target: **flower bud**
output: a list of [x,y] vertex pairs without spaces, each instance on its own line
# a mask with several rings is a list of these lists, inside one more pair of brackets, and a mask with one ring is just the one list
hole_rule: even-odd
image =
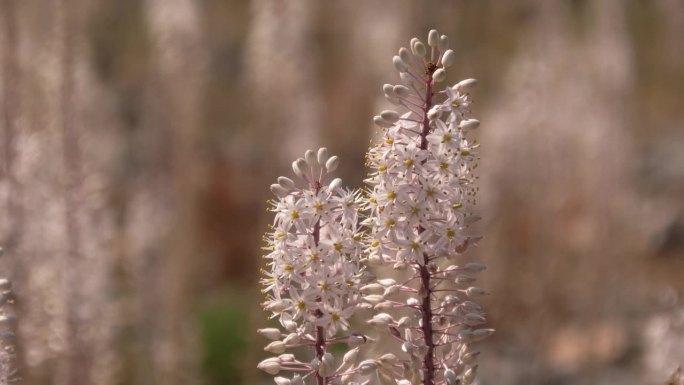
[[442,57],[441,64],[446,68],[452,66],[454,63],[456,58],[453,50],[449,49],[449,50],[445,51]]
[[375,360],[369,359],[367,359],[360,363],[358,367],[359,371],[362,375],[367,375],[372,373],[378,366]]
[[343,364],[347,365],[351,365],[355,362],[358,357],[359,352],[359,348],[358,347],[348,351],[343,357]]
[[257,365],[257,368],[264,371],[269,374],[274,375],[275,375],[280,371],[281,367],[279,362],[277,358],[269,358],[264,360]]
[[294,375],[290,383],[290,385],[304,385],[304,382],[302,378],[299,374],[295,374],[297,375]]
[[475,297],[482,296],[488,294],[484,289],[477,287],[473,286],[466,289],[466,294],[470,297]]
[[258,328],[257,333],[271,340],[277,340],[281,337],[281,333],[279,329],[275,328],[262,328],[264,329],[259,329]]
[[293,191],[296,187],[295,182],[291,179],[284,176],[281,176],[277,178],[277,180],[278,184],[282,187],[288,191]]
[[399,118],[399,114],[395,111],[389,110],[385,110],[380,113],[380,117],[385,120],[391,123],[394,123],[398,121],[400,117]]
[[336,178],[328,185],[329,190],[334,190],[341,187],[342,183],[342,179],[340,178]]
[[411,45],[411,50],[414,55],[421,58],[424,58],[426,54],[426,49],[424,45],[421,41],[416,38],[415,39]]
[[319,165],[324,166],[329,157],[329,153],[327,148],[323,147],[319,149],[317,153],[317,160]]
[[373,121],[378,126],[387,128],[392,127],[393,124],[391,122],[387,121],[380,116],[378,115],[379,116],[374,116]]
[[305,179],[306,171],[308,171],[308,167],[305,160],[301,158],[296,159],[292,164],[292,168],[295,174],[300,177]]
[[477,278],[464,274],[461,274],[457,275],[454,281],[457,284],[464,284],[471,283],[477,280],[475,279]]
[[386,313],[379,313],[374,316],[371,320],[367,321],[368,324],[375,326],[384,326],[394,322],[394,320],[392,316]]
[[339,164],[339,157],[337,156],[332,156],[327,160],[325,166],[328,173],[332,172],[336,170]]
[[285,343],[281,341],[274,341],[270,343],[264,348],[264,350],[272,353],[279,354],[284,353],[285,349]]
[[410,89],[402,85],[397,85],[393,87],[393,90],[396,95],[403,98],[408,96],[410,93]]
[[439,68],[434,72],[432,76],[433,78],[433,82],[436,83],[444,81],[446,77],[446,73],[444,69],[443,68]]
[[406,72],[407,68],[407,64],[398,56],[394,56],[392,60],[393,62],[393,64],[396,70],[400,72]]
[[380,285],[385,286],[389,286],[396,285],[396,280],[391,278],[386,278],[388,279],[381,279],[377,280],[377,283]]
[[486,269],[486,265],[480,263],[474,262],[470,262],[472,263],[467,263],[463,268],[463,270],[474,273],[479,272]]
[[291,333],[287,335],[283,341],[286,344],[296,344],[300,342],[301,338],[299,334],[297,333]]
[[382,302],[384,299],[382,295],[368,295],[363,297],[363,300],[367,302],[372,304],[376,304]]
[[469,119],[462,121],[459,125],[460,128],[465,130],[469,130],[478,128],[480,124],[479,120],[475,119]]
[[411,55],[410,51],[406,48],[405,47],[401,47],[399,50],[399,56],[404,63],[409,64],[411,61]]
[[363,344],[367,342],[367,337],[366,337],[362,335],[350,335],[347,339],[347,344],[351,347],[355,347]]
[[445,35],[441,35],[440,38],[438,45],[438,49],[442,52],[445,52],[448,48],[449,44],[449,40],[447,36]]
[[439,119],[441,115],[441,111],[438,109],[433,108],[429,110],[427,116],[428,114],[428,119],[432,121],[433,120]]
[[317,162],[316,155],[314,151],[308,148],[305,152],[304,158],[308,166],[313,167]]
[[495,330],[493,329],[477,329],[472,332],[472,336],[471,339],[473,342],[482,340],[488,337],[493,334]]
[[476,86],[478,80],[474,79],[470,78],[470,79],[463,80],[458,83],[453,87],[456,91],[461,92],[467,92],[471,90]]
[[284,187],[279,184],[271,184],[270,187],[271,192],[275,195],[280,198],[287,196],[289,192]]
[[275,376],[274,381],[276,384],[277,385],[291,385],[291,380],[284,377],[276,377]]
[[438,31],[433,29],[429,31],[428,38],[428,45],[432,47],[436,47],[439,43],[440,37]]
[[278,356],[279,362],[283,363],[290,362],[294,362],[295,360],[295,358],[293,354],[288,353],[286,354],[282,354]]
[[372,284],[368,284],[361,287],[360,290],[362,293],[381,292],[385,289],[384,288],[381,284],[377,283],[370,283]]
[[386,97],[391,98],[389,97],[396,98],[397,96],[394,91],[394,86],[390,84],[384,84],[383,87],[383,91]]

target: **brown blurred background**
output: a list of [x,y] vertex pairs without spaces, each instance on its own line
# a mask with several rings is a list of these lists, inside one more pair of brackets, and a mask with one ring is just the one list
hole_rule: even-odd
[[477,138],[482,144],[480,213],[487,219],[479,229],[486,238],[474,253],[489,264],[484,284],[492,293],[487,305],[497,334],[482,345],[481,384],[663,384],[677,365],[684,364],[684,92],[684,2],[679,0],[349,1],[279,0],[0,0],[0,244],[5,248],[0,273],[13,281],[16,297],[18,365],[24,384],[128,384],[253,384],[271,381],[255,369],[265,343],[253,330],[267,324],[257,283],[262,233],[267,229],[268,184],[306,149],[325,145],[343,158],[340,174],[350,187],[361,187],[364,153],[372,136],[371,115],[387,106],[381,98],[381,84],[399,82],[390,57],[414,35],[424,39],[430,27],[448,35],[459,59],[447,80],[452,83],[471,76],[479,80],[474,113],[483,123]]

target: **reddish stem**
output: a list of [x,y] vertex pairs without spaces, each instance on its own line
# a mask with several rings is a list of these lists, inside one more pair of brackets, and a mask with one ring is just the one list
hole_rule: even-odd
[[[430,258],[425,253],[424,258],[424,264],[420,266],[419,270],[421,281],[421,285],[425,292],[425,296],[422,300],[421,307],[422,327],[421,327],[425,342],[428,349],[423,360],[423,366],[425,371],[423,385],[434,385],[434,376],[435,372],[434,359],[434,347],[432,317],[430,273],[427,266]],[[433,95],[432,84],[432,75],[434,71],[434,67],[429,63],[427,67],[427,74],[425,102],[423,108],[423,126],[421,134],[421,143],[420,148],[424,150],[427,149],[427,140],[426,138],[430,131],[430,127],[428,113],[432,106],[432,99]],[[417,232],[422,233],[424,229],[421,225]]]

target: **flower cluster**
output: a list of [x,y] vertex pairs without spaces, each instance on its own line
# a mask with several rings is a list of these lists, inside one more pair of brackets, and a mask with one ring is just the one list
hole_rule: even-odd
[[477,193],[475,170],[478,157],[478,144],[467,135],[479,126],[479,121],[468,117],[471,103],[468,93],[475,84],[475,79],[465,80],[437,92],[436,85],[446,79],[445,69],[455,62],[455,52],[448,48],[448,38],[431,29],[427,47],[417,38],[411,39],[410,50],[402,47],[392,61],[403,83],[399,85],[384,84],[383,90],[388,101],[407,110],[402,113],[387,110],[374,117],[374,122],[384,130],[382,140],[368,151],[367,161],[372,170],[366,182],[370,185],[367,201],[370,216],[363,222],[369,229],[367,248],[369,262],[378,265],[389,265],[399,270],[406,270],[411,274],[403,284],[389,279],[363,287],[366,301],[372,303],[376,309],[402,309],[404,316],[397,320],[387,313],[376,314],[369,323],[388,327],[391,334],[401,341],[403,350],[410,358],[408,367],[403,376],[414,384],[471,384],[475,377],[477,352],[471,351],[470,344],[491,334],[493,329],[476,329],[486,321],[481,307],[470,299],[486,294],[484,290],[472,285],[475,280],[474,274],[485,268],[481,263],[462,263],[460,257],[479,237],[467,235],[468,227],[480,218],[471,212]]
[[[358,226],[359,193],[343,189],[339,178],[329,180],[328,175],[336,169],[339,161],[337,156],[330,157],[326,148],[316,151],[308,150],[303,158],[297,159],[292,166],[299,182],[280,176],[277,183],[270,186],[277,199],[270,202],[275,216],[272,232],[267,233],[268,271],[263,271],[262,286],[267,299],[262,306],[279,320],[285,332],[275,328],[262,329],[258,332],[273,341],[264,349],[281,356],[266,359],[257,366],[273,376],[283,370],[296,372],[293,378],[276,377],[277,384],[303,384],[307,377],[315,377],[318,384],[327,384],[329,379],[345,377],[359,372],[353,365],[359,348],[351,350],[340,367],[335,368],[334,357],[327,349],[332,343],[346,343],[353,347],[366,341],[366,337],[361,335],[337,336],[339,332],[349,330],[349,320],[357,307],[360,297],[360,286],[370,278],[361,265],[362,239]],[[291,354],[284,354],[286,349],[302,346],[312,347],[316,357],[310,362],[299,361]]]

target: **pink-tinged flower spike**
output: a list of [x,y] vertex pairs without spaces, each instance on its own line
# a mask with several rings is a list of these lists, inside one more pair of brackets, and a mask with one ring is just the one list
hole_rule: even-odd
[[[479,121],[469,118],[471,102],[468,93],[475,84],[475,79],[467,79],[438,91],[436,84],[447,80],[446,68],[455,64],[456,55],[448,46],[448,38],[433,30],[428,35],[427,47],[417,37],[411,40],[410,51],[403,47],[393,59],[394,66],[399,72],[403,85],[384,85],[383,91],[390,102],[403,107],[401,111],[384,111],[373,119],[383,131],[383,140],[371,148],[366,157],[372,172],[366,181],[370,187],[365,202],[369,215],[363,223],[368,229],[366,249],[369,263],[390,266],[409,274],[401,283],[379,279],[388,285],[372,284],[361,288],[366,303],[379,311],[368,323],[384,329],[400,344],[405,356],[400,364],[404,369],[391,377],[396,383],[466,385],[475,380],[478,353],[471,350],[471,344],[490,335],[494,330],[480,327],[487,320],[480,306],[473,301],[486,294],[485,290],[474,285],[475,275],[484,269],[484,264],[462,262],[462,254],[481,238],[469,234],[468,227],[480,217],[471,213],[477,194],[475,170],[478,158],[478,143],[468,138],[468,133],[479,126]],[[400,309],[401,313],[392,314],[394,309]]]
[[[349,321],[360,302],[360,288],[373,278],[362,266],[361,261],[363,246],[358,224],[359,193],[343,189],[341,179],[332,177],[331,173],[338,167],[339,157],[330,155],[327,149],[321,148],[316,152],[309,150],[292,164],[295,180],[282,176],[270,188],[277,198],[270,202],[275,216],[272,231],[266,235],[268,268],[262,272],[262,291],[268,296],[262,307],[280,321],[282,328],[261,328],[258,333],[270,340],[264,350],[277,355],[259,363],[258,368],[274,376],[277,384],[303,384],[309,381],[321,385],[352,378],[361,374],[356,362],[346,358],[341,366],[335,366],[335,358],[328,348],[335,343],[347,343],[352,349],[366,341],[365,335],[349,333]],[[310,348],[311,357],[299,359],[285,351],[302,347]],[[283,372],[292,372],[287,378]]]

